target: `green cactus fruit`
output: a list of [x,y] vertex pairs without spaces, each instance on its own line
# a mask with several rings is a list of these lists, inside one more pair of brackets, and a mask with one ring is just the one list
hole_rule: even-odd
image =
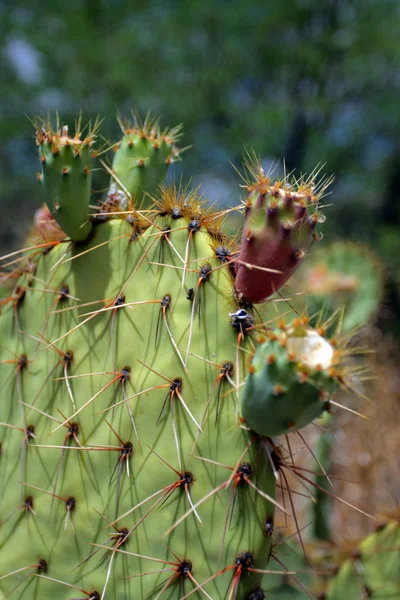
[[387,524],[380,527],[375,533],[371,534],[360,544],[358,549],[352,552],[351,557],[343,563],[338,572],[331,580],[325,596],[326,600],[341,600],[345,598],[349,600],[358,600],[362,598],[373,598],[392,599],[400,597],[400,528],[398,520],[390,520]]
[[323,328],[318,331],[309,327],[307,318],[296,319],[289,325],[282,324],[282,328],[268,332],[266,341],[258,347],[252,358],[242,397],[242,414],[248,426],[260,435],[269,437],[276,436],[300,429],[314,420],[329,408],[330,398],[339,385],[345,383],[345,373],[342,363],[341,352],[324,335]]
[[39,154],[42,165],[42,173],[37,176],[44,186],[46,202],[48,207],[61,229],[74,241],[81,241],[87,238],[91,230],[91,224],[89,218],[89,203],[91,192],[92,168],[92,146],[96,138],[97,122],[83,139],[79,120],[73,137],[68,134],[68,126],[58,127],[54,130],[49,122],[37,128],[36,139],[39,149]]
[[[279,290],[300,265],[305,254],[314,239],[319,239],[315,232],[316,225],[323,220],[318,208],[318,204],[330,180],[323,180],[317,187],[314,174],[300,182],[295,181],[291,183],[287,177],[277,182],[272,180],[270,176],[265,174],[258,160],[250,154],[245,164],[248,174],[245,187],[248,194],[245,204],[245,218],[238,264],[238,271],[235,283],[237,294],[251,303],[260,303]],[[269,277],[261,276],[262,272],[267,272]]]
[[137,206],[142,207],[150,204],[150,197],[156,194],[159,184],[165,180],[169,166],[173,161],[178,159],[183,150],[179,150],[176,145],[181,136],[181,125],[171,129],[161,130],[157,119],[148,116],[143,123],[136,116],[133,124],[119,120],[124,135],[119,143],[115,148],[115,154],[112,166],[112,176],[110,188],[108,195],[108,202],[114,202],[117,198],[122,209],[128,208],[130,197],[134,198]]
[[341,328],[342,332],[348,332],[369,322],[377,313],[383,293],[382,268],[373,254],[367,247],[357,243],[339,241],[318,249],[311,253],[296,276],[291,282],[291,287],[302,295],[297,296],[296,305],[302,307],[306,303],[308,314],[317,316],[323,314],[326,319],[339,310],[343,310],[343,318]]
[[[92,234],[81,243],[55,239],[39,244],[11,257],[17,261],[15,290],[2,302],[0,324],[0,424],[1,446],[0,469],[0,589],[7,598],[68,600],[78,596],[96,600],[212,598],[245,600],[260,589],[272,544],[265,525],[274,520],[274,509],[287,510],[275,500],[275,481],[263,439],[242,424],[238,398],[246,373],[247,356],[275,313],[273,305],[243,307],[233,292],[237,248],[218,223],[224,215],[207,210],[196,192],[167,186],[148,212],[130,208],[124,216],[113,208],[104,216],[104,202],[92,220]],[[337,383],[323,369],[310,371],[309,382],[298,384],[311,398],[315,390],[330,389]],[[277,363],[290,375],[290,366],[277,342]],[[86,181],[83,177],[79,198],[86,194]],[[318,414],[314,407],[307,414]],[[295,385],[296,371],[290,381]]]

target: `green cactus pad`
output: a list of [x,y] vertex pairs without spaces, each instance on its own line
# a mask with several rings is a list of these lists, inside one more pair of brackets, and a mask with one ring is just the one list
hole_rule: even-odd
[[[112,166],[113,176],[109,193],[116,193],[112,190],[119,190],[133,198],[137,206],[149,205],[150,201],[149,196],[155,195],[160,183],[165,180],[169,166],[179,155],[179,151],[175,144],[180,137],[181,126],[170,130],[161,131],[157,120],[148,117],[142,125],[136,118],[134,125],[121,123],[124,136],[117,146]],[[128,205],[128,198],[125,199]]]
[[397,520],[392,520],[365,539],[360,545],[358,549],[352,552],[352,557],[343,563],[337,574],[330,582],[326,595],[326,600],[341,600],[345,598],[349,600],[357,600],[361,598],[394,599],[400,597],[400,528]]
[[315,250],[309,256],[291,284],[295,290],[301,293],[296,302],[298,306],[302,307],[307,304],[307,314],[319,316],[323,314],[324,318],[329,318],[339,310],[344,311],[341,326],[342,332],[348,332],[369,322],[377,313],[383,292],[382,267],[369,249],[363,245],[350,242],[339,241]]
[[276,436],[304,427],[318,417],[327,409],[329,399],[343,376],[337,368],[337,360],[334,348],[326,338],[300,320],[296,320],[282,331],[277,330],[268,334],[268,339],[258,347],[252,359],[242,398],[242,414],[248,426],[261,435],[269,437]]
[[91,146],[95,138],[95,129],[82,141],[79,130],[73,137],[68,137],[68,129],[65,125],[61,130],[54,131],[48,123],[37,130],[37,140],[42,167],[42,174],[38,177],[44,187],[47,206],[61,228],[73,241],[81,241],[87,238],[91,230],[91,224],[89,220],[89,204],[91,192],[92,168]]

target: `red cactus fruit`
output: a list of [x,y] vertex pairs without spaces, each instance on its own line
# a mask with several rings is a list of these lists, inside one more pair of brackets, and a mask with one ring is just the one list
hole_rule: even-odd
[[253,303],[261,303],[281,288],[299,265],[313,240],[317,238],[315,231],[316,225],[324,219],[318,210],[318,204],[331,180],[323,177],[317,185],[315,180],[319,170],[314,172],[306,179],[290,181],[287,177],[280,181],[272,181],[271,177],[265,174],[258,160],[253,155],[244,165],[251,178],[245,179],[244,188],[249,192],[245,205],[245,220],[238,262],[238,271],[235,286],[238,297]]

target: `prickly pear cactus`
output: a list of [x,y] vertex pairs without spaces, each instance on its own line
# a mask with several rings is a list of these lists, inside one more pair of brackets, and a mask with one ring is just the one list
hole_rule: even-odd
[[347,332],[364,325],[376,316],[383,294],[382,267],[369,249],[361,244],[350,242],[338,241],[324,246],[323,251],[319,248],[310,254],[309,258],[289,284],[291,289],[301,293],[296,299],[296,306],[301,310],[307,304],[307,312],[314,317],[314,322],[323,315],[326,320],[339,311],[343,312],[341,327],[342,332]]
[[[284,283],[311,242],[318,213],[319,192],[312,177],[299,185],[269,180],[254,162],[246,207],[246,235],[241,249],[222,230],[223,213],[212,213],[196,192],[164,185],[147,210],[139,210],[146,191],[153,196],[172,159],[177,156],[176,130],[162,132],[154,121],[124,127],[124,137],[116,149],[109,194],[96,210],[90,209],[90,178],[95,156],[96,128],[70,136],[66,127],[53,130],[47,122],[39,125],[37,135],[43,185],[49,210],[66,236],[62,239],[47,211],[39,225],[40,240],[26,249],[3,258],[1,267],[16,279],[15,289],[1,300],[0,339],[1,422],[0,587],[6,598],[67,600],[73,598],[121,600],[133,598],[251,598],[259,592],[272,544],[267,528],[273,523],[275,509],[287,511],[275,498],[275,479],[263,435],[280,435],[281,425],[263,431],[252,425],[251,408],[241,417],[241,393],[249,361],[276,312],[267,304],[254,309],[252,302],[262,300]],[[333,375],[315,368],[305,395],[313,406],[308,419],[316,417],[323,408],[321,385],[329,391]],[[259,191],[263,199],[255,201],[255,225],[251,225],[252,203]],[[281,246],[285,251],[283,261],[276,260]],[[290,356],[279,356],[278,364],[290,361]],[[239,270],[240,290],[234,285]]]
[[326,600],[340,600],[345,597],[351,600],[374,598],[391,599],[400,597],[400,573],[399,569],[400,557],[400,529],[398,520],[390,520],[389,522],[381,526],[377,530],[362,541],[358,549],[353,551],[351,557],[343,563],[338,572],[332,579],[325,596]]
[[295,572],[295,577],[286,574],[279,578],[269,575],[265,576],[263,582],[263,597],[260,591],[260,599],[265,598],[302,600],[307,597],[317,600],[365,600],[372,598],[392,599],[400,597],[400,577],[398,568],[400,557],[400,530],[398,518],[392,518],[377,526],[376,530],[363,539],[350,553],[331,544],[323,544],[314,542],[307,544],[305,557],[299,544],[291,539],[278,540],[274,549],[273,545],[272,554],[279,551],[280,558],[290,572]]

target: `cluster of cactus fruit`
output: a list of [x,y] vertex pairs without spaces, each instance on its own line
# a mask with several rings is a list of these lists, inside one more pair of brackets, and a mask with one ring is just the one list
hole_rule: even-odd
[[[91,203],[91,179],[96,151],[96,127],[69,135],[68,128],[38,122],[36,138],[43,170],[39,175],[48,208],[41,210],[36,229],[37,239],[26,248],[2,258],[2,278],[15,281],[15,287],[0,299],[0,447],[0,592],[5,598],[115,600],[138,598],[260,600],[265,597],[262,580],[267,573],[290,574],[273,551],[274,511],[281,511],[293,520],[287,472],[307,480],[277,437],[305,427],[331,406],[334,390],[350,382],[339,340],[328,340],[323,327],[313,328],[283,300],[281,288],[299,265],[313,240],[321,217],[318,206],[328,181],[317,184],[313,175],[300,181],[274,181],[253,157],[248,157],[244,201],[235,209],[213,212],[195,189],[163,183],[170,163],[179,157],[179,128],[161,131],[156,120],[122,124],[123,138],[113,149],[113,164],[102,163],[111,177],[109,192],[95,207]],[[224,233],[224,221],[232,210],[244,212],[242,242]]]

